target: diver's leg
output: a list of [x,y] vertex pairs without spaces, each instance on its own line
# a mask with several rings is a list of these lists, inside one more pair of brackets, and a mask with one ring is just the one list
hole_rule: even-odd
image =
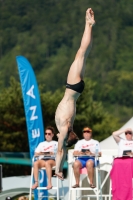
[[80,48],[79,49],[76,55],[75,59],[70,68],[67,79],[67,83],[72,84],[78,83],[82,78],[83,80],[85,69],[85,62],[88,55],[91,49],[92,43],[92,27],[95,23],[94,16],[94,14],[91,8],[89,8],[86,12],[86,19],[85,28],[81,42]]

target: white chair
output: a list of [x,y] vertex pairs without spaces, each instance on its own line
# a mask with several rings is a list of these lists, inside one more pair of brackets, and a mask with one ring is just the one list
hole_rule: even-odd
[[[54,177],[55,180],[56,178],[56,186],[53,186],[51,190],[55,190],[56,191],[56,195],[41,196],[43,195],[40,193],[40,190],[47,190],[47,187],[42,187],[38,186],[37,188],[38,192],[38,199],[44,197],[56,197],[57,200],[59,200],[59,198],[65,199],[64,198],[64,193],[63,186],[63,182],[61,181],[62,192],[62,196],[59,195],[59,181],[58,177]],[[30,187],[29,200],[32,200],[32,191],[33,177],[33,172],[34,168],[32,166],[31,175]],[[44,167],[40,169],[39,172],[41,172],[41,170],[46,170],[46,168]],[[51,169],[54,170],[55,170],[55,166]],[[40,180],[37,182],[40,183]],[[49,189],[48,191],[50,191]]]
[[[99,200],[102,200],[102,195],[101,184],[100,179],[99,166],[98,162],[99,164],[99,158],[97,157],[95,157],[95,162],[97,163],[97,167],[95,167],[96,171],[95,169],[96,173],[95,171],[96,175],[96,187],[93,189],[89,187],[89,184],[90,182],[88,177],[87,174],[87,170],[86,167],[82,168],[80,171],[80,186],[82,187],[76,188],[72,188],[72,182],[74,175],[72,166],[71,168],[70,177],[71,177],[70,181],[69,190],[69,200],[71,200],[71,191],[75,191],[76,193],[76,200],[78,199],[82,199],[82,197],[88,197],[88,200],[90,200],[90,196],[91,197],[93,198],[94,196],[97,200],[101,199]],[[87,177],[88,182],[88,186],[87,187],[83,187],[81,186],[82,184],[83,179],[86,177],[86,175]],[[81,196],[81,191],[83,191],[87,190],[86,191],[90,190],[94,192],[94,194],[82,195]],[[77,191],[80,191],[78,194],[77,195]]]
[[108,196],[107,194],[102,194],[102,195],[104,198],[106,200],[106,199],[110,200],[112,199],[111,188],[112,190],[111,185],[110,172],[112,168],[112,164],[114,159],[114,156],[112,155],[102,155],[102,157],[100,159],[100,171],[106,172],[106,176],[105,174],[101,184],[101,188],[102,190],[104,186],[107,185],[107,181],[109,178],[109,184],[108,186],[109,192]]
[[[76,183],[75,182],[75,179],[72,166],[73,160],[73,151],[75,150],[69,150],[68,153],[69,173],[69,177],[71,177],[69,183],[69,200],[75,200],[76,198],[77,192],[80,200],[81,198],[81,192],[84,190],[88,190],[92,193],[93,190],[94,195],[89,194],[87,195],[88,199],[89,200],[93,198],[96,199],[111,200],[112,195],[111,194],[111,185],[110,176],[109,178],[111,167],[112,169],[113,156],[109,155],[105,155],[99,158],[100,162],[98,167],[95,168],[96,186],[96,188],[92,189],[87,186],[88,183],[89,186],[89,179],[87,178],[87,183],[85,177],[87,177],[87,176],[86,171],[87,173],[86,169],[82,169],[80,179],[81,177],[81,182],[83,182],[83,186],[84,185],[87,187],[77,188],[72,188],[72,184]],[[103,189],[106,189],[105,194],[103,194]],[[105,186],[106,188],[103,187]],[[80,184],[81,186],[81,183]]]

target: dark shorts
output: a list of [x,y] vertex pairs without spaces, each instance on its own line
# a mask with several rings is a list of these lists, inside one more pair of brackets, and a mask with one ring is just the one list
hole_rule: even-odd
[[98,166],[99,162],[100,161],[96,161],[95,158],[91,157],[89,158],[80,158],[76,159],[79,160],[81,162],[82,166],[82,168],[86,167],[86,165],[87,161],[92,160],[94,164],[94,167]]
[[49,158],[43,158],[40,160],[46,160],[44,161],[53,160],[55,161],[55,159],[53,158],[47,159]]
[[38,156],[34,158],[34,162],[40,160],[46,160],[44,161],[50,160],[54,160],[55,162],[55,158],[49,157],[51,158],[47,157],[46,157],[39,159],[39,156]]

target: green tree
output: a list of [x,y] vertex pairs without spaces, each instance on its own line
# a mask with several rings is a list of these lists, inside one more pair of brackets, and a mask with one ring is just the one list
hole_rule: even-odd
[[127,1],[123,0],[114,1],[110,0],[106,1],[102,0],[89,0],[89,4],[87,0],[68,1],[64,0],[60,1],[56,0],[37,1],[33,0],[15,0],[13,4],[11,0],[4,1],[0,1],[0,70],[1,86],[0,90],[7,88],[10,84],[10,77],[12,76],[18,80],[18,74],[15,59],[16,55],[22,55],[28,58],[32,65],[38,80],[38,84],[45,84],[45,91],[51,92],[52,95],[57,89],[61,89],[65,84],[68,71],[71,64],[79,47],[84,27],[84,20],[85,12],[88,7],[92,7],[95,13],[96,25],[93,29],[93,45],[92,50],[87,61],[86,72],[86,76],[96,83],[94,90],[93,100],[97,102],[102,102],[103,107],[110,113],[119,118],[121,123],[125,123],[132,115],[132,69],[133,65],[132,54],[133,48],[132,44],[133,38],[133,22],[132,13],[133,7],[132,0]]
[[94,138],[98,139],[100,141],[111,135],[110,134],[119,126],[119,124],[118,119],[109,114],[104,108],[102,104],[102,102],[95,101],[93,97],[94,93],[94,88],[96,85],[97,84],[88,79],[86,79],[85,82],[85,89],[81,96],[78,100],[77,105],[77,113],[75,123],[74,125],[75,129],[81,137],[82,137],[82,130],[84,126],[88,126],[91,127],[94,133]]
[[[21,91],[20,84],[12,77],[10,81],[10,86],[5,90],[4,88],[0,95],[0,135],[3,139],[0,142],[0,151],[29,151],[27,135],[27,131],[25,117],[24,109]],[[102,103],[94,101],[93,96],[95,83],[90,80],[86,80],[86,88],[83,93],[79,99],[77,103],[77,113],[74,125],[74,129],[77,134],[82,138],[82,128],[87,125],[91,127],[95,134],[95,138],[101,140],[107,137],[118,125],[117,120],[105,111],[102,105]],[[45,86],[40,86],[42,110],[44,122],[44,126],[52,125],[56,128],[54,119],[55,117],[55,112],[58,104],[63,97],[65,88],[62,88],[62,90],[58,90],[53,93],[51,92],[44,92]]]

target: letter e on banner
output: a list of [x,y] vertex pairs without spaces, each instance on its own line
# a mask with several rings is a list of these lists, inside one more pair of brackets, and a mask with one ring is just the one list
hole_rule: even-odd
[[32,138],[35,138],[40,137],[40,129],[39,128],[37,129],[32,130]]

